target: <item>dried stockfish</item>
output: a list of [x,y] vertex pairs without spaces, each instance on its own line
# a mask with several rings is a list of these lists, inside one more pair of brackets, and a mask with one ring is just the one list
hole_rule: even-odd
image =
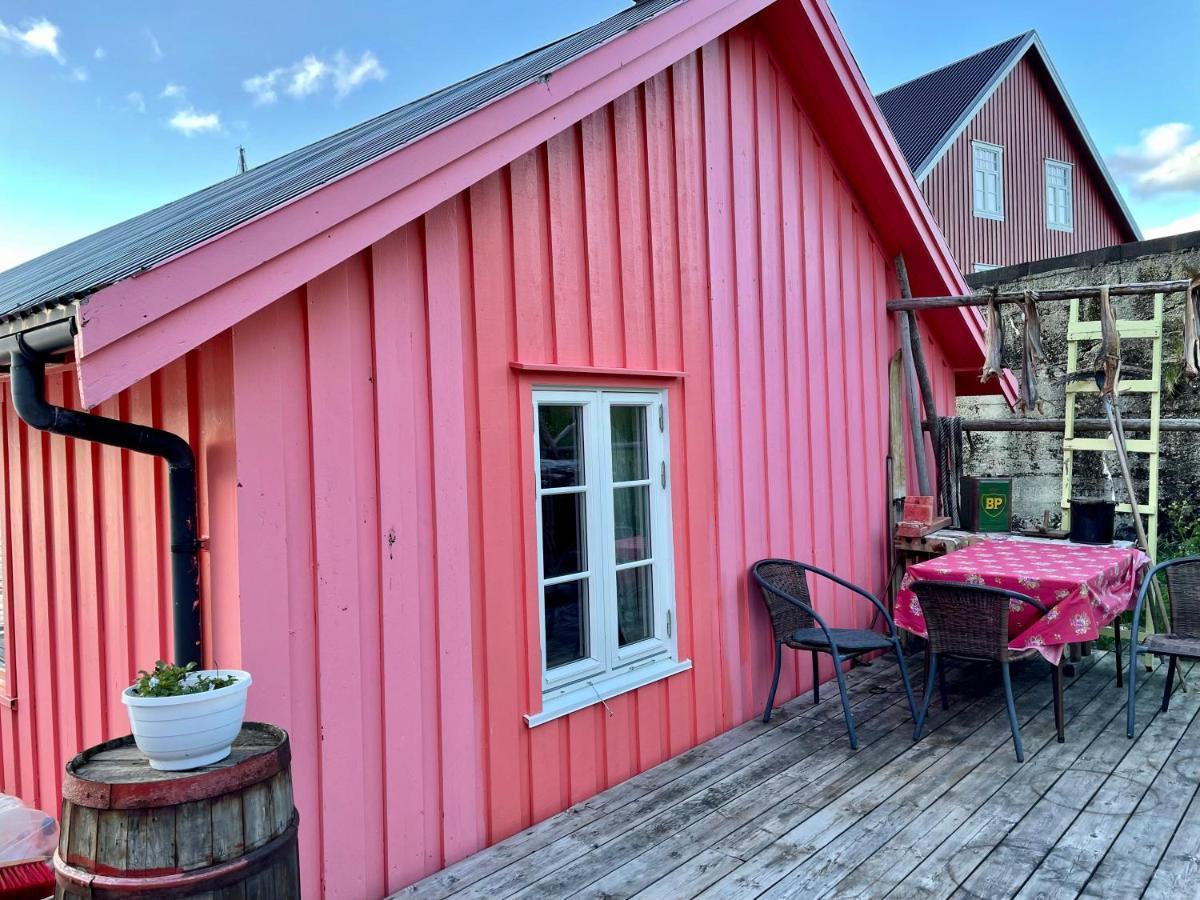
[[1021,389],[1021,398],[1023,410],[1027,413],[1032,409],[1041,410],[1037,379],[1036,366],[1044,361],[1045,354],[1042,342],[1040,318],[1037,309],[1037,291],[1026,290],[1024,294],[1023,309],[1024,327],[1022,361],[1023,371]]
[[1192,376],[1200,375],[1200,272],[1192,273],[1190,286],[1185,293],[1184,310],[1183,362],[1186,373]]
[[1095,357],[1094,368],[1098,376],[1102,376],[1101,397],[1111,397],[1116,391],[1120,376],[1121,362],[1121,350],[1116,318],[1110,301],[1108,285],[1102,285],[1099,290],[1101,341]]
[[985,382],[992,378],[999,378],[1002,372],[1003,342],[1002,321],[994,298],[987,304],[986,323],[986,338],[985,361],[981,376],[980,381]]

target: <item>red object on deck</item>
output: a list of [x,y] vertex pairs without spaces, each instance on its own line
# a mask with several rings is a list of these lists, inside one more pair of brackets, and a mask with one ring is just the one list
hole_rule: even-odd
[[5,863],[0,863],[0,900],[41,900],[53,894],[55,887],[53,869],[44,861],[39,859]]
[[917,495],[905,497],[903,511],[903,522],[928,525],[932,523],[935,517],[935,501],[933,497]]

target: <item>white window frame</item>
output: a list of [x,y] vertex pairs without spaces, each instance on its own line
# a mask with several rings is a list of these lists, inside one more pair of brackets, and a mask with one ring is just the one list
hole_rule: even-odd
[[[1044,179],[1046,224],[1048,229],[1066,232],[1073,232],[1073,164],[1048,158],[1044,162]],[[1065,203],[1061,206],[1065,213],[1065,221],[1058,221],[1055,213],[1060,206],[1055,200],[1053,191],[1063,191],[1065,195]],[[1066,187],[1052,187],[1050,181],[1052,170],[1057,170],[1065,174]]]
[[[542,681],[542,711],[525,717],[531,727],[690,668],[692,663],[678,659],[678,628],[676,623],[667,391],[659,390],[536,387],[532,393],[534,483],[536,493],[537,595]],[[653,635],[646,639],[620,648],[618,638],[616,571],[639,566],[645,561],[617,564],[614,531],[614,487],[648,485],[649,489]],[[540,407],[548,405],[579,406],[582,410],[585,485],[580,488],[542,488],[539,425]],[[545,579],[542,538],[542,497],[571,491],[585,494],[586,572]],[[588,657],[551,669],[546,666],[545,586],[587,577],[588,581]],[[611,407],[633,405],[645,407],[648,478],[633,482],[612,482]]]
[[[1004,148],[999,145],[981,141],[971,141],[971,181],[970,185],[973,213],[975,217],[1004,221]],[[996,176],[996,210],[988,209],[980,204],[981,198],[987,195],[986,189],[977,184],[980,178],[986,178],[992,175]],[[981,168],[979,164],[979,151],[995,154],[996,164],[996,172]]]

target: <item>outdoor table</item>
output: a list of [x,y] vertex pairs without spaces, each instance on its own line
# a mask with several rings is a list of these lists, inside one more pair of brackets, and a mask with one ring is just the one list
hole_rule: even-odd
[[1013,600],[1010,604],[1009,633],[1011,650],[1037,649],[1051,664],[1058,664],[1067,645],[1097,640],[1100,630],[1133,605],[1143,569],[1149,564],[1149,557],[1138,548],[1075,544],[1064,541],[1009,539],[991,539],[909,567],[898,591],[894,618],[897,626],[921,637],[927,637],[926,621],[910,584],[917,580],[961,582],[1016,591],[1039,601],[1049,609],[1045,614],[1029,604]]

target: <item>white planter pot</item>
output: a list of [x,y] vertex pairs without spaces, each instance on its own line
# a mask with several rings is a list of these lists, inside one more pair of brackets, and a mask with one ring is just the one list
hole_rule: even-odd
[[239,670],[206,670],[192,673],[191,678],[207,675],[238,678],[235,684],[214,690],[173,697],[142,697],[135,694],[132,686],[122,692],[122,701],[127,708],[132,732],[139,750],[148,757],[152,768],[169,771],[184,770],[214,764],[229,755],[232,743],[240,732],[245,712],[247,692],[251,682],[250,673]]

